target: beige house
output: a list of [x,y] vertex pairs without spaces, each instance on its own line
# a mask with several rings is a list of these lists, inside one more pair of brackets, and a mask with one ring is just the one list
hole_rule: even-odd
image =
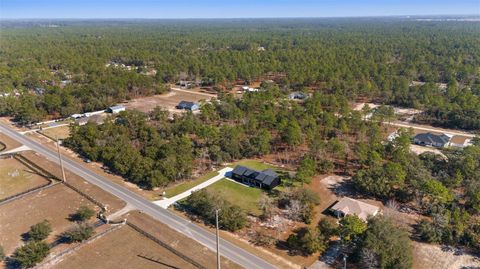
[[335,204],[332,209],[337,217],[343,217],[347,215],[354,215],[358,216],[361,220],[367,221],[368,217],[377,215],[380,211],[380,208],[376,206],[368,204],[364,202],[347,197],[344,197]]

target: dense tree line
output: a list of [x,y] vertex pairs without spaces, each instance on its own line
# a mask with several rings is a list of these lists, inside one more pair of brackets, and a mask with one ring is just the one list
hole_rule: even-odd
[[[66,22],[58,21],[59,28],[30,27],[26,24],[18,28],[3,22],[1,45],[0,88],[5,92],[19,91],[23,96],[0,99],[0,113],[14,116],[22,123],[37,121],[47,115],[62,116],[77,112],[101,109],[115,102],[137,96],[162,91],[163,83],[186,79],[201,80],[203,84],[229,86],[238,79],[251,80],[274,74],[281,85],[292,88],[309,86],[353,99],[360,96],[426,109],[424,117],[418,120],[455,127],[477,129],[479,115],[478,96],[480,91],[478,73],[480,45],[478,24],[469,22],[420,22],[396,19],[324,19],[279,20],[148,21],[126,22]],[[153,77],[142,74],[142,67],[131,71],[104,66],[111,61],[143,67],[154,68],[159,72]],[[48,91],[42,96],[31,96],[31,89],[43,86]],[[420,88],[408,86],[411,81],[428,82]],[[444,91],[435,86],[438,81],[452,86]],[[61,80],[72,80],[63,89],[58,86]]]

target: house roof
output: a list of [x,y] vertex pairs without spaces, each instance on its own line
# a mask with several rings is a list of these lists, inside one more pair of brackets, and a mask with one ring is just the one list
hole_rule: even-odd
[[232,171],[232,175],[233,174],[246,177],[259,182],[266,185],[270,186],[274,180],[278,177],[277,173],[270,169],[267,169],[262,171],[258,171],[239,165],[234,168],[234,170]]
[[114,110],[118,110],[125,109],[125,106],[121,105],[114,105],[116,106],[112,106],[108,108],[113,111]]
[[449,142],[450,141],[450,137],[444,134],[440,134],[426,133],[420,133],[422,134],[417,134],[415,137],[415,139],[421,141],[425,143],[432,143],[445,144]]
[[331,208],[336,211],[339,211],[346,215],[356,215],[362,220],[366,221],[368,217],[376,215],[379,211],[379,207],[372,205],[368,204],[364,202],[347,197],[344,197]]

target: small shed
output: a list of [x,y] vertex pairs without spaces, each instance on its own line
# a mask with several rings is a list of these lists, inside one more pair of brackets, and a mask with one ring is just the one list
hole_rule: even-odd
[[181,101],[176,107],[178,109],[182,109],[187,110],[194,111],[199,109],[199,104],[194,102],[185,101]]
[[126,110],[125,106],[121,105],[115,105],[117,106],[112,106],[108,108],[107,109],[107,113],[111,113],[115,114]]

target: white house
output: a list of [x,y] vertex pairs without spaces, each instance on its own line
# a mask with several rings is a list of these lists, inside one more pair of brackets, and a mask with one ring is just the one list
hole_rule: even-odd
[[115,106],[109,107],[107,110],[108,113],[112,113],[115,114],[126,110],[125,106],[121,105],[117,105]]

